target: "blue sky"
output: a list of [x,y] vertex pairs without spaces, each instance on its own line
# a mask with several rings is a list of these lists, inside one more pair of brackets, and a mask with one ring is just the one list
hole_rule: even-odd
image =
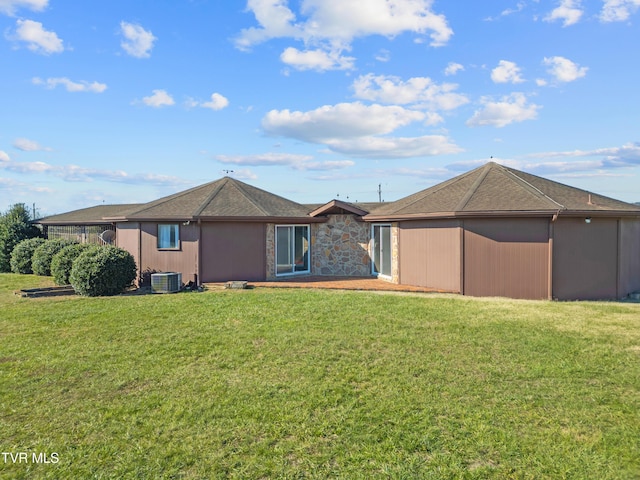
[[138,0],[134,1],[0,0],[0,210],[16,202],[35,203],[41,214],[52,214],[99,204],[144,202],[222,177],[226,174],[301,203],[324,203],[336,197],[348,201],[378,201],[378,184],[388,202],[426,188],[491,160],[628,202],[640,201],[640,27],[640,0],[508,0],[451,2],[423,0]]

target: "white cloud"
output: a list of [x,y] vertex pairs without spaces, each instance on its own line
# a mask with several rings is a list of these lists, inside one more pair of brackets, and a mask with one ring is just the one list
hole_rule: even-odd
[[360,137],[370,135],[387,134],[400,127],[425,118],[424,113],[397,106],[365,105],[359,102],[324,106],[307,112],[284,110],[272,110],[262,119],[262,126],[267,134],[274,135],[279,135],[313,143],[324,143],[328,140],[340,138]]
[[[358,0],[302,0],[297,16],[291,8],[287,0],[248,0],[247,11],[252,11],[259,26],[242,30],[235,40],[236,47],[242,50],[247,50],[260,43],[276,38],[288,38],[305,43],[305,47],[313,46],[303,52],[296,49],[286,49],[280,58],[296,68],[320,70],[325,64],[330,69],[343,69],[350,68],[354,60],[349,57],[343,57],[341,52],[350,50],[351,43],[354,39],[374,35],[381,35],[390,38],[406,32],[430,36],[432,46],[444,46],[453,34],[444,15],[433,13],[432,8],[433,0],[369,0],[365,2]],[[325,55],[319,55],[320,51],[324,51]]]
[[544,58],[543,63],[549,67],[548,72],[555,77],[556,80],[560,82],[569,82],[577,80],[577,79],[585,76],[588,70],[588,67],[580,67],[572,61],[560,56],[555,56],[550,58]]
[[171,106],[175,104],[174,100],[165,90],[157,89],[153,91],[153,95],[145,97],[143,97],[142,102],[146,105],[152,107],[157,108],[165,106]]
[[353,166],[356,163],[350,160],[326,161],[313,161],[313,157],[308,155],[291,154],[283,153],[267,153],[255,155],[233,155],[235,156],[219,155],[214,158],[223,163],[238,165],[257,166],[288,166],[296,170],[318,170],[323,171],[341,169]]
[[42,23],[30,20],[19,20],[15,21],[17,26],[15,34],[12,38],[13,39],[27,43],[27,48],[33,52],[47,55],[54,53],[60,53],[64,51],[63,41],[59,38],[55,32],[44,30]]
[[247,11],[252,11],[256,19],[260,26],[260,28],[253,27],[242,30],[235,42],[238,49],[245,50],[249,49],[254,45],[258,44],[273,38],[281,38],[285,37],[302,38],[302,32],[299,27],[292,24],[295,20],[295,14],[287,7],[287,0],[248,0],[247,5]]
[[246,155],[218,155],[213,157],[218,161],[229,164],[255,166],[287,166],[304,163],[313,159],[313,157],[309,155],[304,155],[281,153],[264,153],[266,154]]
[[457,75],[456,74],[461,71],[464,71],[464,66],[461,64],[453,62],[450,62],[445,69],[443,73],[447,76]]
[[377,159],[404,158],[441,155],[459,153],[462,149],[450,141],[447,137],[440,135],[431,135],[416,137],[381,137],[371,136],[349,139],[336,139],[328,141],[327,144],[331,150],[357,157],[363,157]]
[[146,58],[150,57],[150,52],[156,39],[150,30],[149,32],[139,25],[122,21],[120,22],[121,33],[125,38],[121,43],[121,47],[130,55],[139,58]]
[[339,50],[329,52],[320,49],[301,51],[293,47],[287,47],[280,56],[282,62],[298,70],[315,70],[319,71],[334,70],[350,70],[354,68],[354,64],[355,58],[351,57],[342,56]]
[[472,117],[466,123],[470,127],[480,126],[494,126],[500,128],[515,122],[521,122],[527,120],[536,119],[538,110],[542,107],[534,104],[528,104],[525,94],[516,92],[498,101],[494,101],[489,97],[482,97],[480,101],[484,108],[476,111]]
[[469,102],[467,97],[454,91],[459,86],[449,83],[437,84],[427,77],[413,77],[404,82],[399,77],[368,74],[355,79],[352,86],[355,92],[355,98],[391,104],[411,105],[420,104],[424,107],[435,110],[452,110]]
[[377,158],[404,158],[460,152],[462,150],[442,135],[414,137],[388,137],[384,136],[399,128],[418,121],[433,122],[436,118],[423,112],[404,108],[400,106],[365,105],[357,102],[325,106],[306,112],[284,110],[280,111],[274,110],[268,113],[261,122],[266,134],[283,136],[306,142],[326,145],[330,151],[358,157]]
[[[499,16],[495,17],[488,17],[483,20],[487,21],[496,21],[501,17],[505,17],[520,12],[526,8],[526,1],[521,1],[517,3],[516,8],[508,8],[502,11]],[[533,0],[536,1],[538,0]]]
[[25,8],[29,9],[33,11],[41,11],[45,9],[48,5],[48,0],[0,0],[0,12],[10,16],[13,16],[17,10],[21,8]]
[[382,49],[375,55],[375,59],[380,62],[386,63],[387,62],[391,59],[391,53],[386,49]]
[[309,42],[326,41],[336,43],[349,44],[354,38],[372,35],[380,35],[392,37],[408,31],[421,34],[429,32],[434,46],[444,45],[454,33],[448,26],[444,16],[431,12],[432,0],[396,0],[392,2],[385,0],[370,0],[365,3],[359,0],[303,0],[299,13],[307,19],[296,23],[296,16],[290,8],[286,0],[248,0],[247,10],[253,12],[260,27],[242,30],[235,44],[240,48],[247,48],[270,39],[287,37],[304,40]]
[[51,151],[52,149],[48,147],[44,147],[40,145],[35,141],[25,138],[17,138],[13,144],[14,147],[22,151]]
[[0,151],[0,162],[9,162],[11,161],[9,155],[5,152],[1,150]]
[[221,94],[217,93],[213,93],[210,98],[212,99],[208,102],[201,103],[200,106],[204,108],[208,108],[214,110],[220,110],[226,108],[229,104],[229,100]]
[[53,165],[43,162],[17,162],[8,160],[0,163],[0,168],[5,170],[27,175],[40,174],[52,175],[66,181],[81,182],[104,181],[135,184],[170,185],[184,185],[185,181],[176,177],[154,174],[155,173],[137,174],[130,174],[121,170],[107,170],[87,168],[71,164],[60,166]]
[[498,67],[494,68],[491,73],[491,79],[496,83],[511,83],[515,84],[524,82],[520,74],[520,69],[517,64],[511,61],[501,60],[499,63]]
[[625,21],[640,8],[640,0],[604,0],[604,4],[600,16],[601,21],[606,22]]
[[107,85],[95,81],[90,83],[86,81],[74,82],[65,77],[49,78],[45,80],[36,77],[32,79],[32,83],[36,85],[43,85],[49,89],[53,89],[62,84],[68,92],[83,92],[102,93],[107,89]]
[[551,22],[562,19],[564,27],[572,25],[578,22],[584,13],[581,4],[581,0],[560,0],[559,6],[552,10],[544,19],[546,22]]

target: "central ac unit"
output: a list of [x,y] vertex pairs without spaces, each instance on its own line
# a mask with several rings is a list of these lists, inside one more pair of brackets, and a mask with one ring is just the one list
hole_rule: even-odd
[[180,291],[182,283],[182,273],[167,272],[165,273],[155,273],[151,274],[151,288],[153,293],[174,293]]

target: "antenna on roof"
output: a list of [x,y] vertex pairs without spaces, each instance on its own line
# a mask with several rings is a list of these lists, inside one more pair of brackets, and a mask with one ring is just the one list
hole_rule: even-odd
[[229,173],[234,173],[234,170],[223,169],[222,172],[224,172],[228,177]]

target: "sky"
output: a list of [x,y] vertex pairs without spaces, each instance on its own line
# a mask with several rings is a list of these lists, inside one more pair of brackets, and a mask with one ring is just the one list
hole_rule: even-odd
[[229,176],[301,203],[324,203],[336,198],[349,202],[393,201],[492,161],[627,202],[640,202],[640,0],[458,0],[135,0],[0,0],[0,211],[20,202],[36,208],[38,217],[101,204],[140,203]]

